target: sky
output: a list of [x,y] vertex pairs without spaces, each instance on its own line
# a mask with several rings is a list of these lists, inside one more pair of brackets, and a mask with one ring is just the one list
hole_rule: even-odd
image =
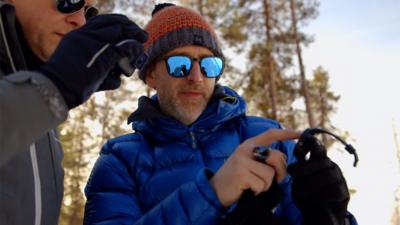
[[[393,211],[395,190],[400,184],[399,167],[396,155],[394,128],[399,133],[398,140],[400,141],[400,71],[400,0],[321,0],[319,17],[306,26],[301,28],[305,32],[314,35],[315,41],[303,51],[307,74],[310,75],[320,64],[330,75],[331,90],[341,96],[338,106],[338,111],[332,118],[333,124],[342,130],[347,130],[351,136],[349,140],[359,153],[360,161],[358,168],[352,167],[352,156],[340,151],[331,151],[330,155],[343,169],[349,186],[357,191],[352,197],[348,210],[355,214],[359,224],[370,225],[384,225],[389,224]],[[341,145],[334,149],[342,149]]]

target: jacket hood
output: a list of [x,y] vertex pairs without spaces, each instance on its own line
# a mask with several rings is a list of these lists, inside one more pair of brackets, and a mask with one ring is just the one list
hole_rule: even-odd
[[190,125],[186,125],[175,119],[162,113],[158,105],[157,94],[151,98],[143,97],[139,99],[138,109],[128,117],[128,123],[133,123],[132,127],[135,131],[157,140],[159,142],[175,140],[187,137],[188,132],[195,134],[203,134],[215,132],[223,126],[227,126],[228,125],[227,121],[244,116],[246,111],[246,102],[235,91],[227,87],[216,85],[213,96],[206,108],[197,120]]

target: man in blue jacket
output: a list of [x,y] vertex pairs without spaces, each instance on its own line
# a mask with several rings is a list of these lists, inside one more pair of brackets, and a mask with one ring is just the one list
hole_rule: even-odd
[[[106,143],[94,167],[85,190],[87,201],[85,209],[85,224],[147,224],[151,225],[204,224],[220,224],[229,212],[233,211],[244,191],[251,190],[256,195],[269,190],[275,178],[283,192],[283,197],[273,212],[288,224],[301,224],[301,213],[291,198],[291,179],[286,172],[286,165],[295,162],[293,154],[294,142],[289,140],[299,137],[297,133],[283,130],[277,121],[245,115],[246,105],[243,99],[232,89],[218,85],[217,81],[223,72],[224,60],[215,32],[203,17],[193,10],[169,4],[156,5],[152,18],[145,29],[150,36],[144,48],[148,54],[148,63],[140,72],[139,76],[146,84],[158,92],[153,98],[140,97],[138,109],[129,117],[128,122],[133,123],[134,133],[115,138]],[[251,152],[258,145],[268,145],[272,148],[267,159],[262,162],[256,161]]]

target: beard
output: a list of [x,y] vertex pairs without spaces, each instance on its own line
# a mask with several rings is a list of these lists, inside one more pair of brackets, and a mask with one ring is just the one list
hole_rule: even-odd
[[[205,109],[211,96],[211,94],[206,91],[202,85],[186,85],[178,90],[174,90],[175,95],[171,94],[172,90],[168,93],[164,92],[158,93],[159,97],[160,106],[163,112],[168,115],[172,117],[186,125],[190,125],[197,120]],[[188,97],[183,95],[182,92],[187,92],[190,91],[194,91],[201,94],[195,98]]]

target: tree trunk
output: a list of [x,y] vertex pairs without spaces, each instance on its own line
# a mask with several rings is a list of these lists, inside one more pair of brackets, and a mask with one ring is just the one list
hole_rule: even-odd
[[[319,89],[320,107],[320,114],[321,112],[319,127],[323,128],[324,129],[326,128],[327,114],[326,104],[324,96],[324,92],[320,89]],[[327,137],[325,134],[322,134],[322,141],[325,146],[328,146],[328,142]]]
[[265,24],[267,43],[267,51],[266,62],[266,75],[269,82],[269,86],[268,90],[271,103],[272,110],[271,115],[272,119],[277,119],[277,115],[276,84],[276,80],[274,66],[274,60],[272,55],[273,47],[273,43],[271,31],[271,17],[270,4],[269,0],[264,0],[263,2],[264,10]]
[[203,11],[204,5],[204,4],[203,0],[198,0],[198,4],[197,2],[198,6],[198,10],[201,15],[204,15],[204,9]]
[[[391,221],[393,225],[399,225],[400,223],[400,186],[396,188],[395,195],[395,204],[394,211],[392,215]],[[394,122],[392,123],[393,133],[394,143],[395,145],[397,156],[399,168],[400,170],[400,146],[396,128]]]
[[309,125],[311,127],[315,127],[315,122],[313,113],[310,102],[310,97],[309,97],[307,81],[305,75],[304,67],[302,58],[302,54],[300,45],[300,41],[298,37],[297,26],[297,21],[295,7],[295,0],[290,0],[291,11],[292,23],[292,32],[296,47],[296,52],[298,60],[299,68],[300,72],[301,90],[302,94],[304,98],[306,109],[308,117]]

